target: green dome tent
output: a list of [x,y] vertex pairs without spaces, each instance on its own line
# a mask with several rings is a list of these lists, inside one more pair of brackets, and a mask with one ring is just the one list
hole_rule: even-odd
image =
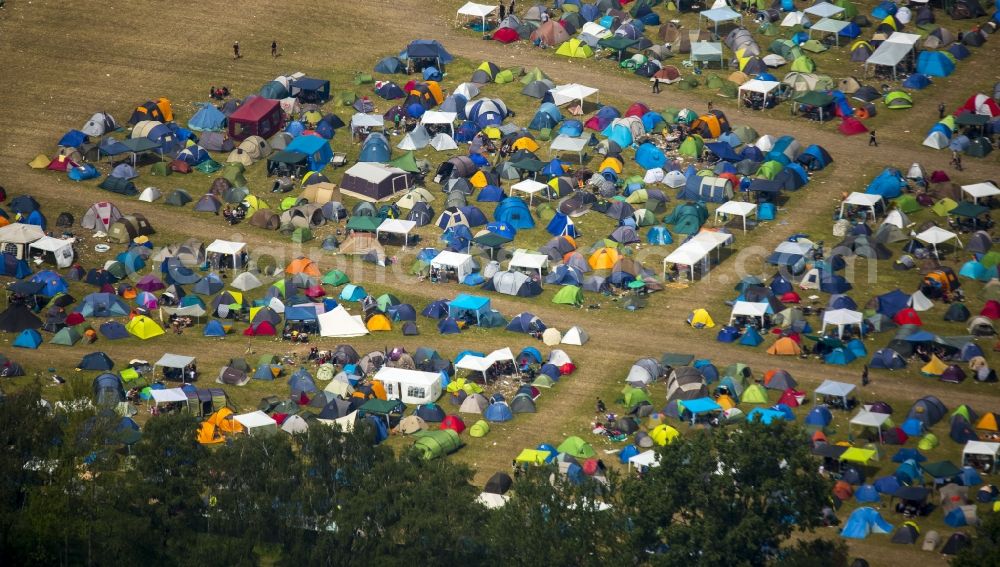
[[885,105],[890,109],[908,109],[913,107],[913,101],[911,96],[907,92],[897,90],[896,91],[892,91],[886,94],[885,99]]
[[678,151],[682,155],[693,158],[697,158],[701,156],[704,148],[704,142],[700,136],[692,135],[687,137],[681,145]]
[[583,302],[583,293],[579,287],[572,285],[566,285],[559,290],[552,299],[552,302],[556,304],[571,305],[580,306]]
[[815,62],[808,56],[803,55],[796,58],[791,65],[791,70],[794,71],[808,73],[812,73],[816,67]]
[[457,432],[451,429],[444,429],[433,431],[423,431],[415,433],[416,441],[413,447],[424,460],[430,460],[441,457],[456,451],[461,447],[462,443]]
[[591,445],[579,437],[575,436],[570,436],[561,444],[557,447],[557,451],[579,458],[585,459],[589,458],[596,457],[596,453]]

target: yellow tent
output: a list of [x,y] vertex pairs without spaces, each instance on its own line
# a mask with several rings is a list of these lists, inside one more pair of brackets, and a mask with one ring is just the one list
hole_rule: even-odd
[[516,462],[521,463],[540,465],[545,464],[545,459],[551,455],[548,451],[544,451],[529,449],[524,449],[515,459]]
[[197,438],[199,443],[207,445],[223,443],[225,439],[214,424],[207,421],[200,424]]
[[256,213],[258,210],[271,208],[263,199],[261,199],[253,195],[250,195],[244,198],[243,203],[247,208],[247,216],[249,217]]
[[948,366],[942,362],[936,355],[932,355],[931,360],[921,368],[921,373],[930,376],[941,376]]
[[699,328],[711,328],[715,326],[714,321],[706,309],[695,309],[689,317],[688,322],[692,327]]
[[622,161],[614,157],[606,157],[601,163],[598,168],[598,171],[602,171],[606,169],[606,168],[610,168],[617,173],[620,174],[622,173],[623,167]]
[[588,262],[591,268],[595,270],[612,269],[616,263],[620,260],[621,256],[617,250],[607,247],[599,249],[592,254],[589,259]]
[[672,443],[673,440],[679,436],[679,432],[674,428],[665,424],[660,424],[650,431],[649,434],[652,440],[659,445],[662,446]]
[[383,314],[376,314],[369,318],[366,324],[368,330],[373,332],[378,331],[392,331],[392,326],[390,320]]
[[217,430],[223,433],[239,433],[244,432],[244,426],[234,419],[234,413],[228,408],[224,407],[214,413],[207,418],[206,422],[215,426]]
[[530,137],[524,136],[514,141],[511,147],[515,150],[526,150],[532,152],[536,152],[540,147],[536,141]]
[[576,38],[572,38],[560,45],[555,54],[574,58],[589,58],[593,56],[593,49],[586,43]]
[[37,169],[43,169],[47,168],[51,160],[51,159],[43,154],[39,154],[32,160],[28,164],[30,168]]
[[992,412],[988,412],[979,419],[976,424],[976,429],[995,432],[999,431],[997,416]]
[[721,406],[723,410],[728,410],[733,408],[737,405],[735,401],[728,395],[723,394],[719,396],[715,401]]
[[801,348],[794,340],[788,337],[780,338],[768,348],[767,352],[772,355],[795,356],[801,354]]
[[475,188],[480,189],[484,187],[489,184],[485,174],[481,171],[477,171],[469,180],[471,185]]
[[498,128],[494,126],[488,126],[480,131],[489,138],[495,140],[502,138],[502,134]]
[[840,457],[841,462],[842,461],[857,463],[862,465],[866,464],[876,456],[876,451],[854,447],[850,447]]
[[126,324],[126,328],[129,333],[142,340],[146,340],[164,334],[163,329],[154,321],[148,317],[139,315],[133,318]]

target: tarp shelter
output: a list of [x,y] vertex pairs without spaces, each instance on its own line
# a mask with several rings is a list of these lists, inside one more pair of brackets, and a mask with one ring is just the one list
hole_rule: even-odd
[[441,375],[437,373],[384,366],[374,375],[373,380],[381,382],[384,386],[387,398],[401,401],[407,404],[425,404],[434,402],[442,395]]
[[457,282],[461,282],[474,271],[474,261],[471,255],[449,251],[446,250],[441,252],[431,260],[430,264],[432,268],[442,270],[450,273],[454,273]]
[[[742,14],[725,5],[721,7],[702,11],[699,14],[699,28],[702,24],[702,20],[706,20],[710,22],[714,25],[714,33],[718,36],[718,27],[720,23],[733,22],[739,22],[742,26]],[[694,44],[692,44],[692,49],[694,48]]]
[[753,203],[737,201],[728,201],[717,208],[715,212],[715,219],[718,224],[721,215],[734,215],[742,218],[742,227],[744,232],[746,232],[746,225],[747,217],[756,214],[757,205]]
[[871,213],[873,221],[877,219],[877,206],[884,210],[884,203],[881,195],[856,192],[852,192],[841,204],[840,212],[842,219],[844,216],[844,211],[846,206],[850,205],[864,208]]
[[915,53],[916,43],[921,39],[919,35],[899,32],[893,32],[867,59],[864,64],[867,75],[869,66],[884,66],[891,67],[894,81],[896,77],[898,65],[908,56]]
[[703,273],[707,273],[710,266],[710,255],[714,250],[719,258],[721,246],[731,243],[733,236],[727,233],[704,231],[699,233],[673,251],[663,261],[664,278],[666,273],[668,264],[676,264],[687,266],[690,271],[690,279],[694,280],[696,266],[701,265]]
[[341,192],[365,201],[374,202],[388,198],[397,193],[410,189],[412,184],[412,177],[404,170],[378,163],[368,162],[362,162],[354,165],[346,171],[340,185]]
[[322,104],[326,102],[330,99],[330,80],[308,77],[299,77],[289,82],[289,94],[293,97],[297,98],[301,103],[314,104]]
[[243,425],[246,429],[248,434],[252,436],[259,435],[268,435],[276,433],[278,429],[277,423],[273,418],[262,411],[259,410],[234,416],[234,420]]
[[417,225],[415,221],[400,219],[387,219],[380,224],[376,230],[377,235],[384,233],[402,235],[404,238],[404,242],[407,246],[410,233]]
[[228,117],[228,128],[230,139],[240,141],[252,136],[259,136],[266,139],[280,131],[284,124],[282,112],[279,101],[260,97],[251,97]]
[[244,268],[245,262],[244,251],[246,247],[246,243],[221,240],[216,239],[205,249],[206,257],[211,265],[217,269],[224,268],[229,268],[239,270]]
[[162,374],[164,378],[177,381],[190,382],[189,370],[195,362],[195,357],[166,353],[154,364],[154,375],[157,368],[162,370]]

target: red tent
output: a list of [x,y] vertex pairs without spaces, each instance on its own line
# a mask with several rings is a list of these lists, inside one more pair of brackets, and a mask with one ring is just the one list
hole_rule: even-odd
[[951,181],[947,173],[941,170],[937,170],[931,173],[930,182],[935,183],[939,183]]
[[73,326],[78,325],[84,322],[84,318],[81,314],[77,312],[73,312],[68,315],[65,320],[65,324],[69,326]]
[[466,428],[464,421],[460,417],[453,415],[447,415],[442,421],[440,425],[440,430],[449,429],[453,430],[457,433],[461,434]]
[[804,396],[804,393],[795,390],[791,388],[787,388],[779,399],[779,404],[784,404],[792,408],[799,407],[800,403],[798,398]]
[[274,326],[268,321],[263,321],[246,329],[243,334],[246,336],[274,336],[276,333]]
[[896,324],[901,325],[909,324],[921,326],[922,322],[916,311],[912,308],[907,308],[901,309],[893,318],[893,320]]
[[980,313],[980,315],[988,318],[992,320],[1000,319],[1000,303],[995,300],[990,300],[986,302],[986,303]]
[[847,136],[862,134],[868,132],[868,130],[861,121],[853,117],[847,117],[842,120],[840,125],[838,126],[838,130],[843,134]]
[[562,375],[568,375],[575,371],[576,367],[574,363],[566,363],[559,367],[560,373]]
[[515,29],[511,28],[500,28],[493,34],[492,39],[500,42],[504,44],[508,44],[518,40],[521,38]]
[[783,303],[797,304],[801,302],[801,298],[795,291],[787,292],[780,297],[780,301]]
[[280,131],[284,124],[283,117],[279,101],[256,96],[249,98],[236,110],[228,117],[228,130],[230,138],[238,142],[255,135],[268,138]]
[[624,115],[626,117],[635,116],[640,118],[650,110],[646,105],[640,102],[635,102],[627,109]]

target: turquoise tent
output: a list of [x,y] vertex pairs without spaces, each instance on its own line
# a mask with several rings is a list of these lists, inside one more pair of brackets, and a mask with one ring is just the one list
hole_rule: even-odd
[[37,349],[42,342],[42,338],[39,332],[33,329],[26,329],[17,336],[12,345],[19,348]]

